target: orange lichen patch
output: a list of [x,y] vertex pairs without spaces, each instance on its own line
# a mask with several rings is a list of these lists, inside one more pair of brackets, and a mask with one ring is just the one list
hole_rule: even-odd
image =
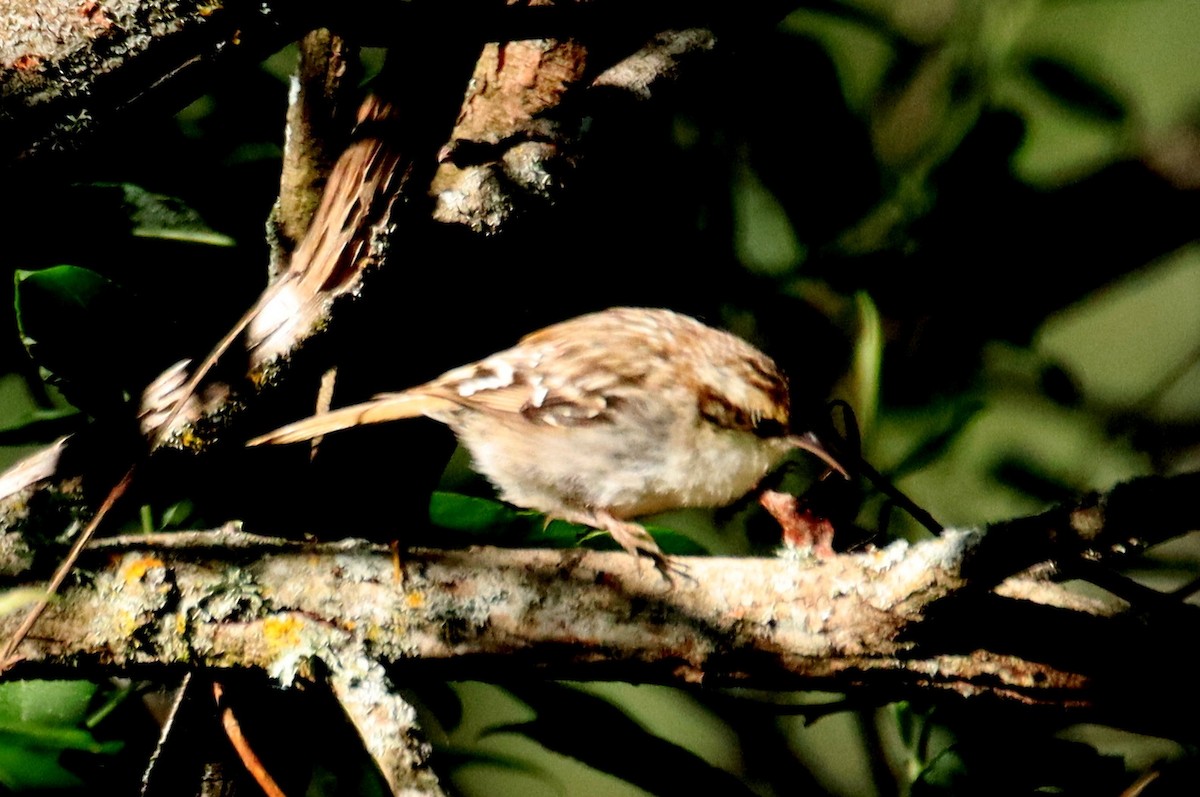
[[413,609],[422,608],[425,604],[425,598],[422,592],[413,591],[406,594],[404,601],[408,607]]
[[300,619],[290,616],[273,616],[265,619],[263,625],[264,638],[271,644],[293,647],[300,644],[303,624]]
[[165,567],[164,561],[156,557],[143,557],[130,562],[125,568],[123,574],[124,581],[128,584],[141,580],[149,569]]
[[102,29],[107,29],[112,26],[112,22],[106,15],[103,7],[95,0],[84,0],[79,7],[79,11],[80,15],[86,18],[96,26]]
[[19,71],[25,71],[32,70],[38,67],[42,61],[42,57],[34,54],[26,53],[13,60],[12,69]]

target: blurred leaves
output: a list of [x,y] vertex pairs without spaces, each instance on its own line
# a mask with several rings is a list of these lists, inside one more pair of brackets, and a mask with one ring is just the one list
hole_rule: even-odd
[[97,190],[109,189],[121,191],[132,225],[130,231],[133,236],[147,238],[157,238],[230,248],[236,242],[230,237],[217,232],[208,226],[196,211],[176,198],[148,192],[138,186],[126,185],[96,185]]
[[[99,183],[72,183],[56,199],[66,213],[86,225],[95,225],[102,231],[88,237],[91,249],[77,246],[82,233],[67,237],[45,236],[42,249],[25,253],[19,246],[8,253],[9,258],[37,266],[51,251],[97,265],[96,269],[73,263],[15,270],[14,297],[17,326],[25,348],[44,376],[77,407],[97,416],[110,415],[172,359],[172,353],[193,332],[175,324],[187,297],[176,292],[171,304],[161,301],[163,294],[177,288],[189,252],[232,247],[233,239],[210,228],[193,208],[176,198],[151,192],[133,184]],[[11,445],[49,438],[80,426],[69,410],[40,407],[0,432],[1,443]],[[36,236],[38,221],[27,232]]]
[[445,746],[439,746],[434,749],[437,764],[454,770],[469,766],[486,766],[535,777],[549,785],[559,794],[567,797],[572,793],[545,768],[525,758],[477,749]]
[[82,408],[119,404],[147,367],[126,354],[145,345],[146,320],[137,300],[126,290],[97,273],[77,266],[63,265],[37,271],[17,271],[15,277],[15,300],[18,329],[26,349],[45,374]]
[[942,427],[931,427],[924,438],[918,441],[896,465],[889,469],[889,476],[894,479],[900,479],[910,474],[918,472],[942,457],[968,425],[985,407],[984,401],[969,395],[964,395],[951,402],[949,408],[950,416]]
[[0,593],[0,615],[5,615],[31,605],[46,598],[47,594],[44,589],[29,587],[8,589]]
[[990,794],[1018,795],[1046,793],[1083,797],[1116,792],[1116,788],[1130,780],[1120,757],[1100,754],[1093,746],[1057,739],[1000,740],[985,737],[955,744],[937,754],[921,772],[910,788],[913,797],[933,797],[943,795]]
[[556,752],[573,757],[590,766],[623,779],[659,797],[691,797],[696,794],[753,795],[752,791],[732,774],[712,766],[688,750],[649,733],[613,704],[562,684],[507,685],[508,691],[528,705],[536,713],[533,720],[494,726],[487,733],[520,733]]
[[44,443],[75,430],[80,426],[83,417],[79,410],[72,407],[48,408],[34,407],[24,414],[13,419],[7,424],[0,427],[0,446],[15,446],[33,443]]
[[101,742],[88,730],[88,709],[97,690],[97,685],[86,681],[52,681],[31,680],[0,683],[0,782],[7,788],[16,790],[62,788],[82,785],[80,780],[60,763],[61,754],[68,750],[109,756],[119,751],[123,745],[117,741]]
[[884,340],[879,311],[868,293],[861,291],[855,294],[855,304],[857,311],[857,328],[855,337],[854,356],[851,370],[853,402],[860,436],[869,436],[873,429],[879,408]]
[[497,501],[441,491],[435,491],[430,498],[430,520],[436,525],[444,528],[468,532],[480,532],[491,531],[510,526],[518,521],[519,517],[518,511],[507,505]]
[[1096,75],[1089,73],[1065,59],[1050,55],[1032,55],[1025,59],[1023,68],[1034,82],[1057,102],[1072,111],[1102,122],[1115,124],[1123,122],[1130,116],[1125,102],[1118,97],[1116,90]]

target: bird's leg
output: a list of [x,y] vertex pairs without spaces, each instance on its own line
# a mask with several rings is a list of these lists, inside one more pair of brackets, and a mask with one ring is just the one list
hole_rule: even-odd
[[673,574],[686,575],[686,570],[680,565],[671,561],[643,526],[635,522],[620,519],[603,510],[592,510],[563,515],[563,519],[597,528],[608,532],[617,543],[627,552],[636,557],[644,556],[650,559],[656,568],[668,582],[673,583]]

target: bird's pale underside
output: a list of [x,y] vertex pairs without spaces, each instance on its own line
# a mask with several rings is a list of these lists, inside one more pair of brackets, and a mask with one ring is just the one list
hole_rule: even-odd
[[790,434],[788,383],[772,360],[745,341],[680,314],[663,309],[613,308],[556,324],[524,337],[516,346],[402,392],[383,394],[367,402],[304,419],[252,440],[250,444],[298,442],[355,426],[424,415],[448,425],[471,454],[474,468],[493,483],[505,501],[558,518],[607,530],[625,550],[650,556],[662,570],[667,560],[635,516],[679,508],[724,506],[747,494],[796,447],[812,452],[838,471],[845,472],[811,435]]

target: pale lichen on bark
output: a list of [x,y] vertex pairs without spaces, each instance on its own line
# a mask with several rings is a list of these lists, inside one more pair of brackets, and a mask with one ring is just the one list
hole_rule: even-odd
[[[493,549],[409,552],[399,581],[388,549],[350,541],[332,545],[303,545],[265,539],[247,548],[247,536],[226,530],[174,539],[169,535],[105,542],[100,550],[135,548],[97,570],[90,582],[67,591],[41,621],[37,639],[26,640],[20,652],[31,662],[76,661],[81,655],[106,664],[180,665],[261,669],[287,684],[314,657],[336,667],[361,658],[389,667],[417,661],[472,662],[492,675],[535,668],[570,677],[623,677],[672,683],[780,685],[847,689],[870,681],[872,671],[890,671],[903,685],[936,673],[939,688],[968,693],[1010,692],[1012,698],[1034,703],[1054,700],[1052,692],[1078,680],[1079,674],[1023,661],[1011,679],[996,656],[926,656],[900,633],[922,620],[924,610],[958,590],[952,567],[972,538],[967,534],[812,562],[766,559],[695,558],[684,560],[691,577],[674,585],[625,554]],[[1111,609],[1094,600],[1085,611],[1101,616]],[[226,556],[219,556],[222,538],[234,542]],[[1026,677],[1030,667],[1040,672],[1036,687]]]

